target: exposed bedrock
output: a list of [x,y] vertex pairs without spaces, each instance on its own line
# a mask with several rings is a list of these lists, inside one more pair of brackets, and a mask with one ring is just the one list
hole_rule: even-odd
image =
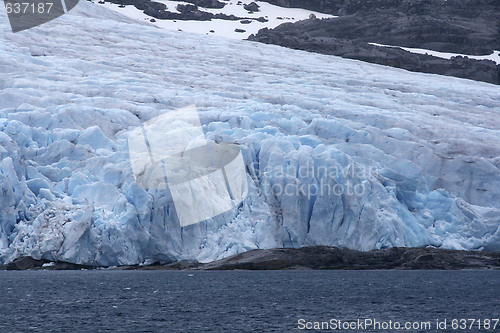
[[285,23],[272,30],[262,28],[257,35],[250,35],[250,40],[279,45],[291,48],[333,55],[401,68],[413,71],[446,75],[499,84],[500,67],[491,61],[462,58],[448,60],[424,55],[417,55],[398,49],[391,49],[369,45],[371,43],[432,50],[451,53],[477,55],[489,55],[495,50],[500,50],[500,3],[488,0],[454,1],[324,1],[271,0],[267,2],[287,7],[298,7],[338,15],[336,19],[311,19],[295,23]]

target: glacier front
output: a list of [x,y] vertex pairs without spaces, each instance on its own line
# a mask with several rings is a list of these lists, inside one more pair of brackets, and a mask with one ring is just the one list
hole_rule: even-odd
[[[455,249],[500,250],[500,87],[462,79],[415,73],[361,62],[256,43],[166,30],[139,23],[91,3],[82,1],[68,14],[39,27],[12,34],[5,12],[0,11],[0,262],[7,263],[23,255],[44,259],[103,266],[187,260],[211,261],[256,248],[297,247],[312,245],[329,245],[362,250],[400,246],[432,246]],[[168,189],[144,189],[136,183],[129,159],[128,134],[155,117],[189,105],[196,106],[207,141],[238,144],[244,159],[248,191],[245,199],[233,209],[199,223],[181,227]]]

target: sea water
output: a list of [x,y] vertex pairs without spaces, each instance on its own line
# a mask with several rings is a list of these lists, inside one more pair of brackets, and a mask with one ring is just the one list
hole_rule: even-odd
[[500,322],[493,328],[500,315],[500,271],[494,271],[139,271],[96,270],[92,271],[0,271],[0,332],[289,332],[312,331],[371,332],[500,332]]

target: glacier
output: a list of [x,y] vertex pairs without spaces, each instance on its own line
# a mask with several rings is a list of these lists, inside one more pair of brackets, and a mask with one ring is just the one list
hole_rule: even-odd
[[[12,34],[5,11],[0,11],[0,191],[0,262],[6,263],[22,256],[100,266],[195,260],[207,262],[252,249],[328,245],[363,250],[399,247],[431,246],[454,249],[500,251],[500,87],[463,79],[410,72],[356,61],[255,43],[160,29],[82,0],[70,13],[39,27]],[[190,105],[196,105],[207,141],[238,144],[244,157],[249,194],[236,208],[202,222],[181,228],[168,190],[146,190],[136,184],[130,163],[127,140],[133,129],[160,115]]]

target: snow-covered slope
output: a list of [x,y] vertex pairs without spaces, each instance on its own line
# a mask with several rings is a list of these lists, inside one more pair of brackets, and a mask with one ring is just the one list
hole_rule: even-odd
[[[244,9],[244,3],[236,0],[232,0],[223,3],[227,4],[222,9],[200,8],[200,10],[214,14],[223,14],[256,19],[263,16],[267,21],[263,22],[255,20],[229,20],[215,19],[208,21],[155,19],[147,15],[142,11],[131,5],[127,6],[121,6],[117,4],[108,2],[102,3],[102,1],[97,3],[105,7],[116,11],[139,21],[146,21],[155,20],[153,24],[159,27],[171,30],[178,30],[204,34],[212,34],[218,36],[235,39],[246,39],[250,34],[255,34],[261,29],[266,27],[270,29],[274,28],[281,24],[289,22],[295,22],[309,18],[311,14],[318,18],[332,18],[336,16],[298,8],[287,8],[276,6],[266,2],[259,1],[255,2],[260,6],[259,11],[250,13]],[[156,0],[154,1],[167,5],[168,11],[177,13],[176,7],[180,4],[184,5],[188,3],[182,1]]]
[[[318,244],[341,246],[364,250],[394,246],[441,246],[447,248],[500,250],[500,134],[500,89],[493,85],[447,77],[419,74],[370,64],[255,43],[165,30],[134,22],[100,6],[83,1],[67,15],[39,27],[12,35],[5,13],[0,10],[0,209],[0,253],[3,263],[22,255],[88,264],[111,265],[182,259],[212,260],[254,248],[289,247]],[[181,228],[167,190],[144,190],[135,183],[128,155],[127,137],[136,127],[159,114],[195,103],[208,140],[239,143],[247,167],[248,195],[238,208],[201,223]]]
[[425,49],[411,48],[396,46],[386,45],[374,43],[369,43],[369,44],[377,46],[395,48],[399,48],[404,50],[410,52],[418,54],[426,54],[434,56],[439,58],[450,59],[454,57],[467,57],[471,59],[480,60],[491,60],[500,65],[500,51],[493,51],[493,53],[489,55],[481,56],[461,54],[449,53],[441,52],[430,50]]

